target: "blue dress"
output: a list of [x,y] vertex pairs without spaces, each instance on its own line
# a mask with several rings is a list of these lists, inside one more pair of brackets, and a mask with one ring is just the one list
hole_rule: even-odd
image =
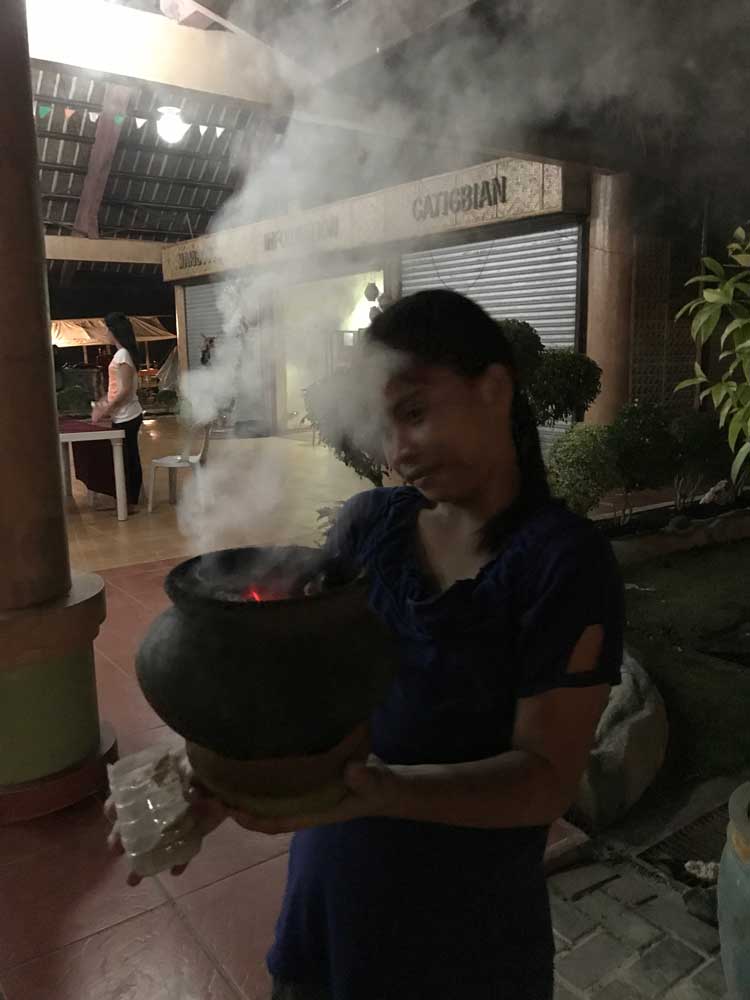
[[[554,502],[540,508],[512,533],[502,551],[473,580],[461,580],[436,596],[421,571],[416,548],[417,514],[427,501],[413,488],[369,490],[348,502],[328,543],[332,551],[369,568],[372,606],[398,636],[401,659],[398,678],[372,720],[373,752],[389,764],[455,763],[491,757],[510,750],[517,701],[556,688],[618,682],[622,656],[623,590],[611,548],[595,526]],[[334,1000],[551,1000],[553,943],[543,861],[547,828],[492,830],[383,818],[366,818],[300,832],[292,839],[286,892],[268,965],[276,979],[324,988]],[[604,625],[604,648],[595,672],[568,674],[568,659],[583,630],[590,624]]]

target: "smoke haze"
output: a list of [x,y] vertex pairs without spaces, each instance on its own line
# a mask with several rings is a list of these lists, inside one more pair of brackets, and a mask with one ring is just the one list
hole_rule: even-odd
[[[317,87],[287,79],[295,92],[294,109],[286,124],[255,125],[242,154],[243,185],[215,218],[212,228],[221,250],[222,233],[298,206],[303,208],[528,149],[528,136],[563,120],[569,129],[601,130],[631,157],[669,158],[686,139],[695,153],[682,164],[686,173],[697,176],[715,157],[713,145],[741,140],[746,131],[744,65],[737,43],[750,27],[750,5],[722,2],[710,5],[674,0],[520,0],[470,5],[457,2],[354,0],[335,15],[319,3],[277,24],[272,44],[321,83]],[[219,303],[225,326],[210,369],[191,371],[182,387],[195,422],[212,420],[239,394],[256,399],[261,411],[269,395],[268,376],[260,364],[264,307],[287,286],[317,277],[318,263],[313,256],[273,272],[237,274],[223,284]],[[253,471],[253,490],[224,462],[218,448],[204,475],[211,497],[209,527],[206,503],[188,492],[181,508],[184,528],[208,543],[219,528],[267,515],[284,486],[272,461]],[[341,400],[342,420],[367,421],[362,405],[393,364],[387,360],[357,400]],[[310,297],[310,330],[329,321],[331,305],[322,294]],[[228,16],[251,30],[263,4],[239,2]],[[406,47],[388,47],[413,32]],[[435,31],[428,31],[443,14],[448,14]],[[370,56],[360,67],[349,65]]]

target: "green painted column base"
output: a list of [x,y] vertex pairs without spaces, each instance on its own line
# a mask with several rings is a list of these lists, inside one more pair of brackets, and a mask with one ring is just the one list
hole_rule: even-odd
[[71,767],[96,751],[99,745],[99,721],[96,695],[93,648],[89,643],[85,649],[56,657],[48,654],[40,659],[9,669],[0,669],[0,785],[10,785],[34,780]]
[[96,692],[93,643],[105,614],[104,584],[100,577],[90,574],[74,575],[70,592],[58,600],[15,611],[0,613],[0,788],[7,789],[58,774],[76,766],[99,752],[100,732]]

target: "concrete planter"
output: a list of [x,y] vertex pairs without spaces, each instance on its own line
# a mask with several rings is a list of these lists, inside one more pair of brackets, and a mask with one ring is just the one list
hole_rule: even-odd
[[750,538],[750,510],[733,510],[709,520],[694,520],[675,518],[670,525],[660,531],[630,538],[612,540],[612,545],[620,565],[624,567],[637,565],[655,558],[716,544],[723,544]]
[[664,702],[649,676],[629,652],[625,652],[622,667],[622,684],[612,689],[609,703],[601,718],[587,769],[581,783],[575,806],[577,814],[584,820],[588,830],[597,832],[606,829],[622,818],[637,803],[656,777],[665,760],[669,736],[669,728]]

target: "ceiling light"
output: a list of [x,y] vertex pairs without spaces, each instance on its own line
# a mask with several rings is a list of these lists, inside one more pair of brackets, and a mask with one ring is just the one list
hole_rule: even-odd
[[165,106],[158,108],[160,116],[156,125],[159,136],[166,142],[172,144],[180,142],[190,128],[190,124],[183,121],[180,109],[176,107]]

